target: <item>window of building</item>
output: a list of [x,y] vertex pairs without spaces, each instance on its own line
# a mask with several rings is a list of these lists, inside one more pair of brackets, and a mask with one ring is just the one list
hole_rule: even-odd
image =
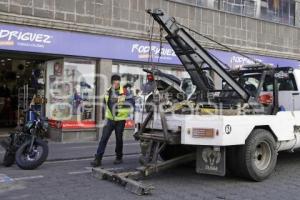
[[261,3],[260,18],[267,20],[285,24],[294,25],[295,21],[295,1],[287,0],[262,0]]
[[257,2],[254,0],[216,0],[220,2],[220,10],[224,10],[225,11],[248,16],[255,17],[257,12]]
[[186,3],[192,5],[210,8],[224,11],[246,16],[259,18],[270,21],[291,25],[295,25],[295,0],[169,0],[174,2]]
[[204,7],[215,9],[217,9],[219,7],[218,2],[219,4],[218,0],[167,0],[170,1],[178,2],[180,3],[192,5]]

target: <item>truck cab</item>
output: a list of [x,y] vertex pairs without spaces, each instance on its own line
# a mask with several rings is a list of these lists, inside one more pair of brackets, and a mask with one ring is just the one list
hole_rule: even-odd
[[287,76],[285,76],[279,84],[278,88],[279,92],[279,106],[285,111],[300,111],[300,69],[291,69],[292,72]]
[[[279,111],[289,111],[300,110],[299,76],[300,70],[299,68],[287,67],[278,67],[274,69],[274,75],[272,74],[266,75],[262,83],[262,86],[259,92],[259,102],[266,106],[272,104],[274,99],[273,95],[274,89],[274,80],[276,77],[277,81],[276,85],[278,92],[278,103]],[[233,70],[230,72],[236,79],[247,91],[254,98],[259,87],[261,81],[264,69],[255,68],[253,69],[249,66],[245,69]],[[225,83],[222,90],[228,89],[228,87]],[[230,96],[231,99],[234,99],[234,96]]]

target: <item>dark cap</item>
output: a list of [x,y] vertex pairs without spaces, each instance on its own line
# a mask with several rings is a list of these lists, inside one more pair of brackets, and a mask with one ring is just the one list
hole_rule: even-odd
[[111,83],[113,83],[113,81],[121,81],[121,77],[119,75],[115,74],[111,76]]

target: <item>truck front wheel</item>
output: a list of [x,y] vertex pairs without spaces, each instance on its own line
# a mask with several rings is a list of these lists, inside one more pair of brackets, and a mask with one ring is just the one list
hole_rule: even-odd
[[239,161],[241,173],[243,177],[249,178],[255,181],[261,181],[269,177],[272,172],[273,172],[276,165],[277,160],[277,156],[276,143],[274,138],[270,132],[266,130],[262,129],[254,129],[250,135],[247,139],[245,145],[240,147],[239,156]]

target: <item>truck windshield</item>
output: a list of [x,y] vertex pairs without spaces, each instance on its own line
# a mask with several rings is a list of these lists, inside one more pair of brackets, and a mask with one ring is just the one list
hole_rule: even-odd
[[[258,88],[261,78],[261,74],[259,73],[251,73],[247,74],[244,74],[239,77],[236,78],[237,81],[253,96]],[[297,89],[296,82],[294,77],[292,73],[286,73],[286,75],[278,78],[278,90],[281,91],[296,91]],[[265,78],[263,85],[262,91],[273,91],[273,85],[274,77],[267,75]],[[223,89],[231,90],[231,87],[226,84],[223,83]]]

